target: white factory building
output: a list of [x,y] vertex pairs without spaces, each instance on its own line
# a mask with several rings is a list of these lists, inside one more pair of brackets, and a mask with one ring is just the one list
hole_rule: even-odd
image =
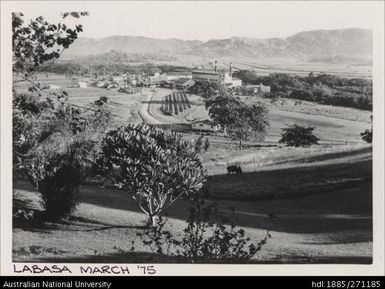
[[230,62],[229,68],[230,66],[229,71],[228,71],[217,69],[217,62],[215,61],[214,69],[209,69],[197,68],[192,70],[192,79],[197,82],[204,82],[224,84],[228,86],[229,87],[235,87],[242,86],[242,81],[239,79],[232,76],[232,66]]

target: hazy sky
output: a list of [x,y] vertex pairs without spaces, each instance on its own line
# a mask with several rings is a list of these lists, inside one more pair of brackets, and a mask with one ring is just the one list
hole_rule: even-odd
[[296,2],[260,1],[231,2],[207,1],[186,2],[178,1],[117,2],[87,1],[66,2],[52,1],[34,2],[13,2],[14,9],[25,13],[25,17],[35,17],[41,15],[51,21],[59,21],[60,12],[67,11],[90,11],[90,16],[79,19],[76,21],[84,25],[84,32],[80,35],[84,37],[99,38],[114,35],[133,35],[160,38],[198,39],[202,40],[227,38],[234,36],[260,38],[285,37],[304,30],[333,29],[352,27],[367,28],[372,28],[374,15],[378,9],[378,3],[365,1],[300,1]]

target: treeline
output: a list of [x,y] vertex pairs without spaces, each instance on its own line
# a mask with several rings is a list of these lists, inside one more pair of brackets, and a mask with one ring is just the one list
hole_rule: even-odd
[[292,75],[281,73],[274,73],[267,76],[258,76],[255,72],[248,70],[242,70],[232,74],[236,77],[241,79],[244,84],[250,84],[255,85],[260,83],[271,87],[271,93],[266,95],[268,97],[276,97],[291,98],[315,102],[324,104],[356,108],[366,110],[372,110],[372,82],[368,80],[356,78],[349,79],[343,78],[328,74],[322,74],[316,75],[312,73],[305,77]]
[[77,58],[77,61],[82,63],[89,64],[117,63],[125,63],[129,62],[136,63],[141,63],[155,61],[168,61],[175,60],[177,57],[167,55],[150,53],[129,53],[121,51],[114,50],[110,50],[109,52],[99,54],[89,55]]
[[97,77],[101,75],[118,75],[123,73],[138,74],[143,74],[141,73],[152,75],[156,73],[161,73],[187,71],[189,68],[181,66],[163,65],[159,65],[148,63],[137,65],[115,62],[117,63],[105,63],[103,64],[99,63],[87,64],[79,62],[73,61],[59,61],[51,65],[47,65],[41,70],[53,73],[64,74],[69,74],[79,76],[84,76]]

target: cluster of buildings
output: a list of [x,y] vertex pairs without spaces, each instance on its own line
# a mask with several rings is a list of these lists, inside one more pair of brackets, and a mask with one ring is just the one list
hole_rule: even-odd
[[269,93],[271,89],[270,86],[264,86],[263,84],[259,84],[257,85],[245,85],[245,88],[251,90],[254,94],[258,94]]
[[102,88],[106,88],[110,89],[114,88],[123,89],[133,88],[136,87],[137,81],[136,76],[128,73],[127,73],[120,75],[110,76],[100,77],[96,79],[92,79],[90,84],[97,87]]
[[[92,79],[89,85],[101,88],[114,89],[118,89],[122,91],[131,92],[137,92],[138,88],[145,87],[154,88],[159,87],[163,87],[184,90],[194,85],[196,81],[192,80],[191,72],[171,72],[167,73],[162,73],[164,74],[156,73],[154,75],[138,74],[132,74],[126,73],[121,75],[113,76],[100,77],[97,79]],[[79,83],[79,87],[84,87],[83,83]]]
[[[92,80],[90,84],[99,88],[118,89],[125,92],[134,93],[141,89],[139,87],[148,87],[150,88],[163,87],[172,89],[185,90],[199,82],[212,83],[223,85],[235,90],[241,91],[245,88],[253,94],[262,94],[270,91],[270,87],[261,84],[257,85],[249,85],[243,86],[242,81],[243,80],[233,77],[233,68],[230,62],[228,69],[218,68],[216,60],[213,67],[205,67],[203,66],[195,67],[190,71],[181,71],[162,73],[157,73],[150,75],[144,73],[136,74],[125,73],[120,75],[101,77]],[[79,83],[79,87],[86,87],[86,83]]]
[[167,88],[184,90],[194,85],[195,81],[193,80],[190,72],[181,71],[179,72],[170,72],[161,74],[157,73],[156,73],[152,76],[150,76],[141,83],[143,84],[141,85],[150,87],[154,86],[158,86]]

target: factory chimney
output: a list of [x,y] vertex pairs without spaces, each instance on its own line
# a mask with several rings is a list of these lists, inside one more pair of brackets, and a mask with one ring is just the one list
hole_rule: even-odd
[[215,60],[214,69],[214,71],[217,71],[217,60]]
[[230,73],[229,73],[231,77],[232,75],[232,64],[231,61],[229,67],[230,65]]

